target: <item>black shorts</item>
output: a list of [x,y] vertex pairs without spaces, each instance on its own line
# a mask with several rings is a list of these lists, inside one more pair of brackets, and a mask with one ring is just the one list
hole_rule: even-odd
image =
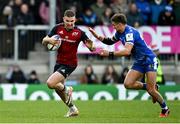
[[76,68],[78,66],[72,66],[61,64],[56,63],[56,65],[54,67],[54,72],[56,72],[56,71],[63,75],[65,78],[69,76]]

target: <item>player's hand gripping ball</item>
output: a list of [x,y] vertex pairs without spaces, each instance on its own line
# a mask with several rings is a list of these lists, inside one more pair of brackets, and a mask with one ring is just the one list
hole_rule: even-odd
[[50,38],[52,38],[57,41],[57,44],[54,45],[49,43],[48,45],[47,43],[47,46],[48,50],[52,51],[56,51],[60,46],[62,41],[61,40],[59,35],[54,35]]

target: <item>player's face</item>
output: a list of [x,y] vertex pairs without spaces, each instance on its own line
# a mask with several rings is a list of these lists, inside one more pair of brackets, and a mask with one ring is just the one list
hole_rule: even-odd
[[120,23],[118,23],[112,22],[112,25],[115,30],[121,33],[125,32],[124,31],[124,25]]
[[63,19],[65,26],[66,29],[73,29],[75,24],[75,17],[69,17],[65,16],[64,18],[63,16]]

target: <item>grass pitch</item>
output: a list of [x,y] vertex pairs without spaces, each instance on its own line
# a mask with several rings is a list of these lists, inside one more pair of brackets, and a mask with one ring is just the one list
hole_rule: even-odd
[[160,108],[158,104],[153,105],[151,101],[76,101],[75,103],[79,109],[80,113],[81,114],[77,117],[68,118],[64,118],[64,114],[66,113],[68,109],[62,102],[54,101],[0,101],[0,123],[12,123],[10,122],[17,123],[133,123],[170,123],[180,123],[180,101],[168,101],[168,104],[171,110],[170,116],[167,118],[159,118],[158,115],[159,117]]

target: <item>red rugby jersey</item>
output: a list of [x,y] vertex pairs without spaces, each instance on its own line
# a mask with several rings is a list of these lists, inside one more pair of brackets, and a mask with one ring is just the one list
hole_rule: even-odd
[[77,52],[78,46],[81,41],[83,41],[83,42],[88,39],[87,35],[80,29],[76,27],[75,26],[73,30],[68,31],[64,28],[64,24],[62,23],[60,24],[59,24],[53,27],[53,29],[49,32],[48,36],[50,37],[56,34],[61,35],[59,36],[63,39],[60,47],[58,50],[56,62],[62,64],[64,64],[72,66],[77,66],[77,61],[78,63],[77,56]]

